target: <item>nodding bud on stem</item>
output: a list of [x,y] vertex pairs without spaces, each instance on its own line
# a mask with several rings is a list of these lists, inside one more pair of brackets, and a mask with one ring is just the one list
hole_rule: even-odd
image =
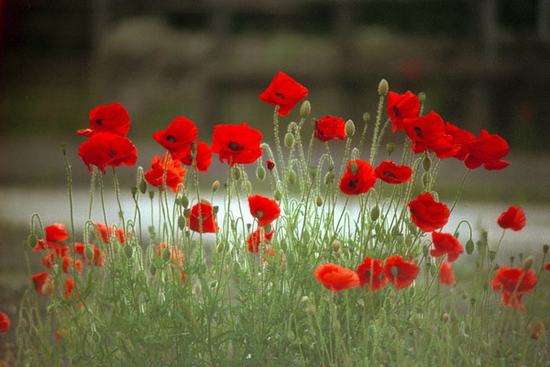
[[358,166],[356,162],[352,162],[350,166],[350,173],[353,175],[357,175],[358,171]]
[[388,154],[389,155],[390,155],[394,152],[395,148],[395,144],[391,142],[389,144],[388,142],[386,146],[386,150]]
[[155,192],[153,191],[149,191],[149,198],[152,200],[154,198],[155,194]]
[[526,258],[523,264],[523,269],[526,271],[530,269],[532,267],[534,260],[532,256],[530,256]]
[[143,194],[145,194],[147,190],[147,184],[145,180],[146,179],[141,178],[141,179],[139,183],[139,191]]
[[354,136],[355,132],[355,125],[354,123],[351,119],[346,121],[345,128],[346,136],[350,137]]
[[340,246],[341,244],[339,240],[335,239],[332,243],[332,250],[337,253],[338,251],[339,253]]
[[252,189],[252,185],[250,181],[247,179],[246,179],[242,181],[241,185],[241,189],[243,192],[243,193],[247,194],[251,193]]
[[316,199],[316,203],[318,207],[321,207],[323,205],[323,201],[321,197],[319,195]]
[[256,170],[256,175],[258,179],[258,180],[263,181],[265,179],[266,173],[265,169],[260,165],[259,164]]
[[186,220],[184,216],[180,215],[178,218],[178,227],[181,231],[182,230],[184,229],[186,224]]
[[276,201],[280,201],[282,197],[282,195],[280,191],[279,190],[275,190],[274,194],[274,198]]
[[550,245],[546,244],[544,244],[542,248],[543,252],[545,255],[549,252],[550,246]]
[[87,245],[84,252],[87,259],[91,261],[94,257],[93,251],[91,247]]
[[429,156],[427,155],[426,155],[423,160],[422,164],[425,171],[429,171],[431,167],[431,160]]
[[131,192],[132,198],[136,199],[138,191],[138,188],[135,186],[134,185],[131,189]]
[[288,181],[289,184],[294,185],[296,181],[296,174],[294,170],[293,169],[289,169],[287,177]]
[[232,176],[234,180],[239,180],[241,176],[241,171],[239,167],[235,166],[232,170]]
[[378,94],[381,96],[386,96],[388,92],[389,88],[389,85],[386,79],[381,79],[378,86]]
[[467,254],[472,254],[474,250],[474,243],[472,239],[469,239],[466,243],[465,247]]
[[311,111],[311,105],[309,101],[307,100],[306,100],[301,104],[300,111],[300,117],[304,119],[308,117]]
[[28,246],[31,248],[33,248],[35,245],[37,241],[37,239],[36,235],[32,234],[30,234],[27,239]]
[[372,221],[376,221],[379,218],[380,210],[378,205],[377,205],[371,210],[370,215],[370,217]]
[[291,133],[287,132],[285,135],[284,139],[284,143],[287,148],[291,148],[294,146],[295,138],[294,140],[294,135]]
[[211,188],[212,192],[217,192],[219,190],[220,186],[221,186],[220,181],[216,180],[212,183],[212,184]]

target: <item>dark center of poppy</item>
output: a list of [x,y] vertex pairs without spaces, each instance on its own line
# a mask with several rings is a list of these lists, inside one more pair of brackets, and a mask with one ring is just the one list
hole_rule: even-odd
[[386,177],[396,178],[396,176],[391,172],[387,171],[383,171],[383,175]]
[[108,153],[107,153],[110,158],[114,158],[117,154],[117,152],[113,150],[109,150]]
[[396,117],[400,118],[401,116],[400,110],[397,108],[398,107],[394,105],[393,107],[393,111],[396,116]]
[[95,123],[100,126],[104,125],[103,124],[103,123],[102,119],[96,119]]
[[358,181],[357,179],[353,179],[355,180],[350,180],[348,183],[348,187],[352,188],[356,188]]
[[284,94],[280,92],[276,92],[275,95],[276,96],[284,100],[285,99],[286,99],[285,95]]
[[400,271],[398,267],[397,266],[393,266],[392,268],[391,266],[391,273],[394,278],[397,278],[399,275]]
[[423,136],[423,132],[422,131],[419,127],[415,126],[414,129],[415,133],[418,137],[422,137]]
[[235,142],[232,141],[227,144],[227,145],[230,150],[236,151],[240,151],[244,149],[245,148],[241,145]]
[[175,136],[171,135],[167,135],[165,139],[170,142],[173,143],[175,143],[177,140]]

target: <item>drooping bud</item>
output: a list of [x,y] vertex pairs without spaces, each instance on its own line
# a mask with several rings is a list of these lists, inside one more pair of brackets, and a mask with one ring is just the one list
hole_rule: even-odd
[[296,174],[294,170],[293,169],[289,169],[287,176],[288,183],[291,185],[294,185],[296,182]]
[[386,149],[386,150],[388,154],[389,155],[390,155],[394,152],[395,148],[395,144],[392,142],[388,143],[387,142]]
[[219,180],[215,180],[212,184],[211,188],[212,192],[217,192],[219,189],[221,185]]
[[147,181],[146,183],[145,179],[141,178],[139,184],[139,189],[142,194],[145,194],[147,190]]
[[379,217],[380,213],[380,210],[378,205],[377,205],[373,207],[370,213],[370,217],[372,221],[376,221]]
[[138,188],[136,186],[132,186],[131,189],[131,194],[133,199],[136,199],[138,191]]
[[94,257],[93,251],[91,247],[92,246],[86,246],[85,251],[85,255],[88,260],[92,260]]
[[280,191],[279,190],[275,190],[274,194],[274,198],[276,201],[280,201],[282,199],[282,195]]
[[36,235],[31,233],[27,238],[27,242],[29,247],[32,248],[34,247],[38,240],[36,236]]
[[329,171],[330,172],[327,172],[324,178],[324,183],[327,185],[331,184],[334,180],[334,173]]
[[496,257],[497,252],[493,250],[489,250],[488,252],[489,258],[492,261],[494,261]]
[[353,121],[351,120],[347,120],[345,127],[346,136],[350,137],[354,136],[355,132],[355,125]]
[[304,119],[308,117],[310,115],[311,111],[311,105],[309,101],[307,100],[306,100],[302,102],[299,113],[300,113],[300,117]]
[[425,171],[429,171],[431,167],[431,160],[429,156],[427,155],[426,155],[423,160],[422,164]]
[[260,165],[259,164],[256,170],[256,175],[258,179],[258,180],[263,181],[265,179],[266,173],[265,169]]
[[381,79],[378,86],[378,92],[379,96],[386,96],[388,92],[389,88],[389,85],[386,79]]
[[266,166],[270,172],[271,171],[275,168],[275,162],[272,160],[266,160]]
[[474,250],[474,243],[472,239],[470,239],[466,242],[465,247],[467,254],[472,254]]
[[526,271],[530,269],[532,267],[534,260],[532,256],[530,256],[526,258],[523,264],[523,269]]
[[178,218],[178,227],[181,231],[182,230],[185,228],[186,224],[186,220],[184,216],[182,215],[181,214]]
[[284,139],[284,143],[287,148],[292,148],[294,145],[295,140],[293,134],[289,132],[288,131],[285,135]]

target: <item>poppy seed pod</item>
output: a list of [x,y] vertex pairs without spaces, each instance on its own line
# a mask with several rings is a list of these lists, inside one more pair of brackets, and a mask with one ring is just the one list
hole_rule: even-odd
[[265,179],[266,173],[265,169],[260,165],[259,164],[256,170],[256,177],[259,179],[257,180],[263,181]]
[[355,132],[355,125],[352,120],[347,120],[345,127],[346,134],[349,138],[350,137],[354,136]]
[[311,109],[311,105],[309,101],[307,100],[303,101],[300,108],[300,117],[304,119],[308,117],[310,115]]
[[389,88],[389,85],[386,79],[381,79],[378,86],[378,94],[381,96],[386,96],[388,92]]
[[429,171],[431,167],[431,160],[429,156],[427,155],[426,155],[423,160],[422,164],[425,171]]
[[287,148],[292,148],[294,145],[295,140],[293,134],[289,132],[288,131],[285,135],[284,139],[284,143]]
[[181,231],[182,230],[185,228],[186,222],[185,217],[181,215],[178,218],[178,227]]
[[470,239],[466,242],[465,247],[467,254],[472,254],[474,250],[474,243],[472,239]]
[[219,190],[220,186],[221,186],[220,181],[216,180],[212,183],[212,184],[211,188],[212,192],[217,192]]
[[370,217],[372,221],[376,221],[379,217],[380,213],[380,210],[378,205],[377,205],[371,210],[370,215]]
[[395,148],[395,144],[391,142],[389,144],[388,142],[386,146],[386,150],[388,154],[389,155],[390,155],[394,152]]

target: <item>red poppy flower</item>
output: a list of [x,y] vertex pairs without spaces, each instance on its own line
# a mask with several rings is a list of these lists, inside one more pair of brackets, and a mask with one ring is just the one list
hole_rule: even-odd
[[544,265],[545,270],[550,271],[550,262],[549,262]]
[[468,131],[460,128],[446,121],[445,126],[445,133],[452,137],[452,144],[460,145],[460,148],[454,156],[457,160],[464,160],[468,153],[468,144],[475,139],[475,135]]
[[119,103],[102,106],[98,106],[91,110],[89,115],[90,127],[87,129],[76,130],[78,135],[89,137],[98,132],[110,132],[117,135],[123,136],[127,136],[130,126],[130,120],[127,110]]
[[95,266],[102,267],[104,264],[105,259],[105,255],[103,251],[98,247],[94,244],[90,245],[92,249],[92,254],[93,258],[91,259],[87,258],[85,252],[86,246],[82,243],[77,242],[75,245],[75,253],[79,254],[87,265],[91,263],[89,262],[93,262]]
[[[65,281],[64,294],[66,299],[68,300],[70,297],[73,291],[74,285],[74,280],[71,278],[67,278]],[[76,299],[76,296],[75,297]]]
[[390,91],[388,92],[387,113],[390,118],[392,130],[394,133],[398,130],[404,130],[403,120],[406,118],[414,118],[418,117],[420,109],[420,102],[418,97],[408,90],[404,94],[400,94]]
[[49,242],[62,242],[68,239],[69,238],[69,234],[67,233],[65,225],[63,224],[56,223],[56,224],[49,225],[45,227],[46,236],[46,240]]
[[463,253],[464,249],[458,239],[451,234],[447,233],[435,232],[435,230],[432,234],[432,239],[434,247],[430,251],[430,255],[434,257],[438,257],[442,256],[447,255],[447,262],[453,262]]
[[353,160],[348,162],[347,169],[340,181],[340,188],[342,192],[348,195],[359,195],[367,192],[374,186],[376,179],[374,171],[368,162],[360,160]]
[[344,119],[340,117],[329,116],[325,116],[315,121],[314,135],[316,139],[324,142],[337,139],[338,140],[344,140],[346,136],[345,125],[346,123]]
[[275,162],[272,160],[266,160],[266,166],[269,171],[272,171],[275,167]]
[[540,338],[546,334],[546,329],[544,324],[542,321],[538,320],[530,326],[530,335],[531,339],[536,340],[540,339]]
[[409,118],[404,120],[404,124],[407,134],[413,143],[412,149],[415,153],[419,153],[423,152],[427,149],[435,153],[438,158],[448,158],[456,155],[461,148],[460,144],[454,144],[453,137],[445,133],[445,124],[440,115],[434,112],[430,112],[429,114],[415,118]]
[[197,140],[198,134],[198,130],[194,122],[182,116],[180,116],[172,121],[165,130],[158,131],[153,134],[153,138],[162,146],[172,154],[185,155],[190,151],[191,144]]
[[523,210],[520,206],[514,206],[510,207],[499,216],[497,223],[501,228],[506,229],[511,229],[514,231],[519,231],[525,227],[526,223],[526,218],[525,214]]
[[[183,251],[176,246],[169,246],[168,250],[170,254],[170,260],[172,264],[173,265],[177,267],[183,267],[184,258],[184,254]],[[157,245],[155,249],[156,253],[158,256],[162,256],[163,253],[166,249],[168,247],[166,243],[162,243],[158,245]]]
[[354,271],[329,262],[318,266],[315,271],[314,275],[319,283],[334,292],[339,292],[348,289],[356,287],[359,285],[359,279],[358,274]]
[[[212,152],[207,144],[203,142],[196,142],[196,169],[201,172],[206,172],[211,164],[212,160]],[[173,154],[174,159],[178,159],[184,164],[188,166],[193,166],[193,161],[191,151],[190,149],[185,155],[180,154],[182,153],[177,152]]]
[[362,288],[367,283],[369,290],[374,291],[381,289],[386,285],[387,281],[383,268],[383,260],[371,258],[366,256],[363,263],[359,265],[357,269],[357,273],[359,277],[360,285]]
[[418,195],[416,199],[410,201],[408,205],[412,220],[423,232],[431,232],[444,226],[448,221],[450,210],[445,204],[435,201],[430,193],[426,191],[426,193]]
[[156,187],[162,187],[163,183],[170,188],[175,192],[177,191],[177,186],[184,181],[185,171],[180,162],[165,154],[161,157],[157,156],[154,157],[151,163],[151,169],[144,173],[144,177],[149,184]]
[[399,290],[408,287],[415,280],[418,273],[420,269],[415,263],[404,260],[402,256],[391,256],[386,259],[384,266],[384,273],[389,282],[392,283],[395,288]]
[[5,313],[0,311],[0,333],[4,333],[8,332],[11,326],[11,320],[9,316]]
[[441,284],[449,286],[452,286],[456,285],[456,280],[454,272],[450,263],[445,261],[443,261],[440,266],[439,273],[439,280]]
[[218,230],[218,226],[215,219],[215,214],[213,206],[207,201],[203,200],[199,204],[195,204],[191,209],[189,218],[188,223],[189,228],[195,232],[210,233],[216,233]]
[[72,258],[68,256],[64,256],[62,260],[62,269],[64,273],[68,274],[72,272],[71,268],[72,268],[74,262],[75,268],[75,269],[78,273],[82,272],[82,265],[81,260],[77,259],[73,261],[73,258]]
[[[124,245],[126,240],[125,239],[124,230],[122,228],[118,228],[116,231],[116,235],[121,245]],[[131,234],[132,233],[128,233],[129,238]]]
[[137,149],[128,138],[108,132],[96,133],[86,141],[80,145],[78,153],[81,158],[87,166],[90,172],[92,172],[92,165],[97,166],[104,175],[106,166],[117,167],[123,164],[129,166],[135,165],[137,158]]
[[510,163],[502,160],[509,152],[509,145],[503,138],[496,134],[490,134],[485,130],[481,130],[480,136],[468,143],[467,147],[468,155],[464,162],[467,168],[474,169],[482,165],[488,170],[500,170],[508,166]]
[[404,183],[409,181],[412,175],[412,170],[410,167],[403,165],[397,165],[391,161],[382,161],[375,170],[375,174],[377,178],[391,184],[399,184]]
[[33,282],[36,292],[43,295],[48,295],[52,293],[54,289],[54,282],[52,276],[47,272],[42,272],[35,274],[33,274],[31,278]]
[[247,123],[235,124],[237,125],[227,124],[221,124],[214,127],[212,148],[212,152],[218,153],[220,162],[224,161],[232,166],[236,164],[246,164],[255,162],[262,154],[262,150],[260,146],[261,140],[263,136],[260,131],[249,127]]
[[526,271],[521,267],[500,267],[496,272],[491,284],[494,290],[498,292],[502,292],[501,302],[506,306],[516,308],[524,312],[525,309],[522,303],[522,296],[531,292],[535,287],[537,283],[537,277],[535,272],[531,269]]
[[258,225],[261,227],[265,226],[273,222],[279,217],[280,213],[280,208],[276,201],[271,199],[257,194],[248,197],[249,209],[252,216],[258,220]]
[[279,106],[278,114],[281,116],[286,116],[295,105],[308,95],[308,89],[283,72],[279,72],[273,79],[267,89],[260,94],[260,99],[266,103]]
[[274,231],[266,232],[263,228],[259,228],[252,232],[247,239],[248,251],[252,253],[259,253],[260,244],[265,243],[269,243],[274,235]]

